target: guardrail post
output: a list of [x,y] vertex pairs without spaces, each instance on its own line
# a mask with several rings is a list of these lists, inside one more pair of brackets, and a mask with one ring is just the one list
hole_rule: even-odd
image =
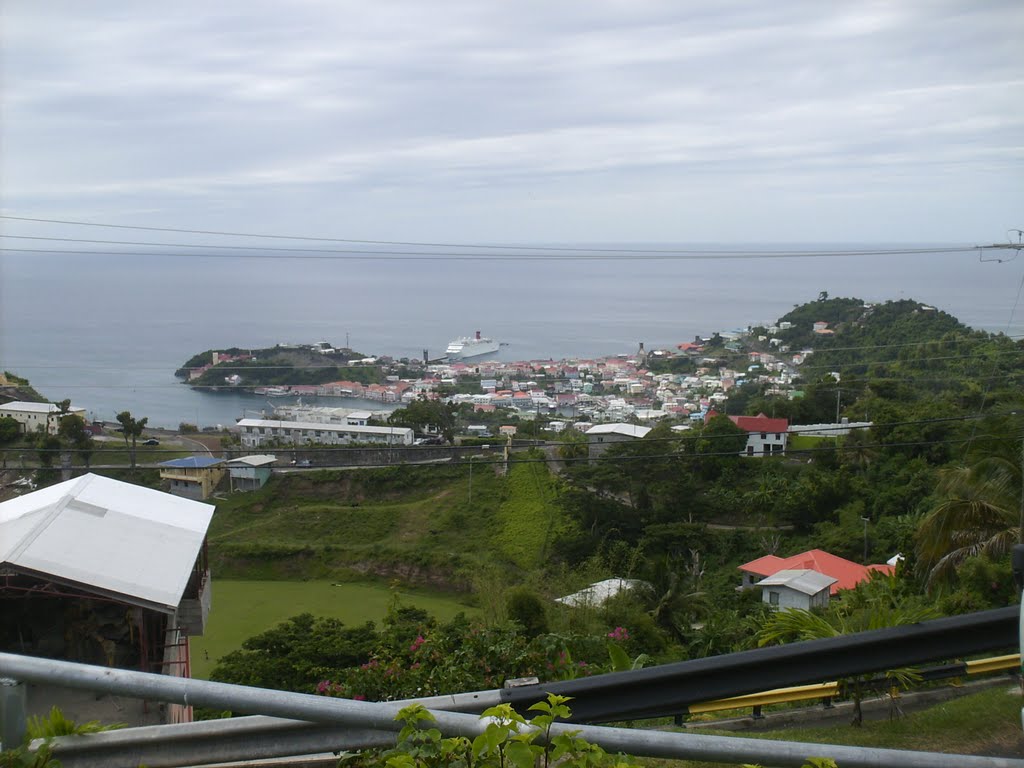
[[752,719],[757,720],[764,718],[761,705],[755,705],[752,709]]
[[21,745],[25,738],[27,730],[26,711],[26,686],[20,681],[0,676],[0,750],[13,749]]
[[826,697],[823,697],[822,701],[822,705],[823,709],[830,709],[834,708],[831,695]]

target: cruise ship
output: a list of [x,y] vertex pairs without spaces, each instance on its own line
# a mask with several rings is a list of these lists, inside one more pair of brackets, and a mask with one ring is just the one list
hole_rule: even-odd
[[481,337],[480,331],[476,331],[475,337],[464,337],[453,340],[448,344],[445,354],[448,360],[461,360],[489,354],[497,352],[500,347],[499,343],[489,338]]

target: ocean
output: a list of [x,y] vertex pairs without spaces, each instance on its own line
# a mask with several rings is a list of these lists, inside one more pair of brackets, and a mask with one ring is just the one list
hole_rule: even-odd
[[[1018,335],[1024,332],[1024,310],[1015,310],[1024,262],[983,262],[973,253],[737,259],[653,260],[631,257],[602,260],[390,261],[286,259],[184,258],[171,255],[57,255],[0,253],[0,368],[28,378],[41,393],[54,400],[69,397],[94,418],[109,420],[122,409],[148,418],[153,426],[175,427],[184,420],[204,426],[225,425],[269,407],[265,398],[237,393],[194,392],[172,375],[193,354],[207,349],[327,341],[373,355],[440,356],[450,339],[477,331],[507,344],[495,358],[507,360],[589,357],[634,352],[642,341],[648,349],[673,346],[701,334],[773,322],[795,305],[816,299],[821,291],[873,301],[913,298],[947,311],[972,327]],[[365,408],[364,400],[330,403]]]

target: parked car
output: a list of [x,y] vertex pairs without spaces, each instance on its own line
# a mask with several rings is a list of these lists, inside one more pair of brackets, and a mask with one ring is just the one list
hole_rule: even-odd
[[155,446],[160,444],[159,440],[152,438],[145,440],[142,444],[146,446]]

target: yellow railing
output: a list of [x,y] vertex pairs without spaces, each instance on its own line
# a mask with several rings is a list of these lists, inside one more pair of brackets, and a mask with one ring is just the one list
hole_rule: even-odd
[[[773,704],[831,698],[839,694],[839,682],[826,683],[797,686],[777,689],[751,694],[699,703],[688,707],[688,713],[694,714],[726,710],[753,708],[758,714],[762,706]],[[1021,654],[1010,654],[1001,656],[965,662],[965,674],[973,675],[1017,669],[1021,667]]]

